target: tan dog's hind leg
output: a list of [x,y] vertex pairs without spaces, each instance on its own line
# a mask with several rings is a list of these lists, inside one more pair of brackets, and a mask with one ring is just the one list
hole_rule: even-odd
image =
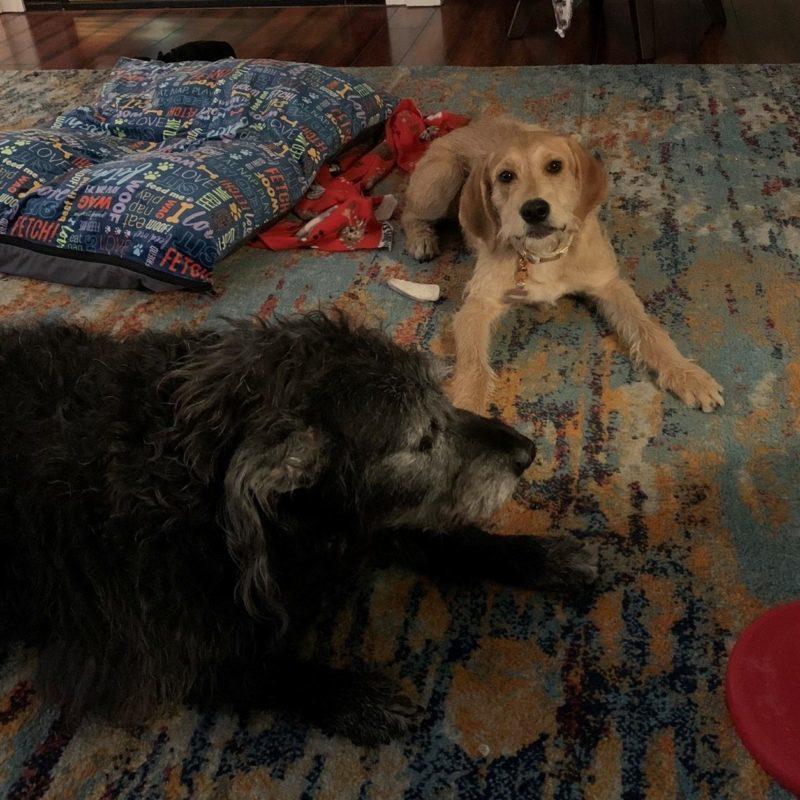
[[490,349],[493,324],[509,307],[498,302],[487,301],[478,297],[468,297],[453,319],[453,327],[456,349],[456,367],[449,389],[449,393],[453,403],[456,407],[482,414],[486,412],[495,377],[488,360]]
[[405,235],[405,250],[417,260],[426,261],[438,254],[439,246],[434,224],[437,220],[445,218],[464,181],[464,174],[457,158],[453,153],[434,143],[417,166],[410,179],[406,195],[402,223]]
[[618,277],[598,289],[594,289],[588,294],[596,300],[603,315],[615,329],[635,360],[644,364],[656,373],[658,385],[662,388],[671,391],[690,407],[699,407],[707,413],[724,404],[721,386],[704,370],[681,354],[664,329],[648,316],[641,301],[627,282]]

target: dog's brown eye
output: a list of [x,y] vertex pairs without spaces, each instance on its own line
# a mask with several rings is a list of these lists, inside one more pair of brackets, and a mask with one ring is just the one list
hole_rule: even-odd
[[551,160],[546,167],[546,171],[551,174],[555,174],[559,173],[562,169],[562,161],[558,160]]
[[509,183],[513,181],[516,176],[512,171],[508,170],[502,170],[498,175],[498,180],[502,183]]

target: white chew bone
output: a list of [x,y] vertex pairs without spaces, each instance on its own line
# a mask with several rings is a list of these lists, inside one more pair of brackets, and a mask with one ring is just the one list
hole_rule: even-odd
[[387,285],[399,293],[418,301],[425,301],[432,302],[438,300],[440,296],[440,287],[435,284],[429,284],[417,283],[395,278],[391,278],[387,280]]
[[383,197],[381,203],[374,209],[375,218],[379,221],[385,221],[390,219],[397,207],[398,203],[397,199],[392,194],[388,194]]

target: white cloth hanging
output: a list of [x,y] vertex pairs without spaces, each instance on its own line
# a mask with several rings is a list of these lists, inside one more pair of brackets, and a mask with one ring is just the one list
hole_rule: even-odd
[[571,23],[573,11],[573,0],[552,0],[556,22],[555,32],[563,39],[565,34]]

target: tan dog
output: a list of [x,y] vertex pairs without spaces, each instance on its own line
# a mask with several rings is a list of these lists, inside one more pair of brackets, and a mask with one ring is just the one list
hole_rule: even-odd
[[453,210],[460,189],[459,222],[477,256],[474,273],[466,288],[464,304],[454,318],[456,366],[451,389],[454,405],[484,413],[490,396],[494,375],[488,362],[492,326],[511,304],[555,303],[563,295],[582,294],[594,300],[636,360],[656,373],[658,385],[674,393],[688,405],[708,412],[723,404],[722,388],[708,373],[682,355],[663,328],[649,317],[630,284],[620,276],[617,260],[598,220],[596,210],[606,196],[607,180],[601,164],[570,137],[559,136],[507,117],[480,119],[433,142],[410,179],[403,218],[407,252],[423,261],[439,252],[433,223]]

